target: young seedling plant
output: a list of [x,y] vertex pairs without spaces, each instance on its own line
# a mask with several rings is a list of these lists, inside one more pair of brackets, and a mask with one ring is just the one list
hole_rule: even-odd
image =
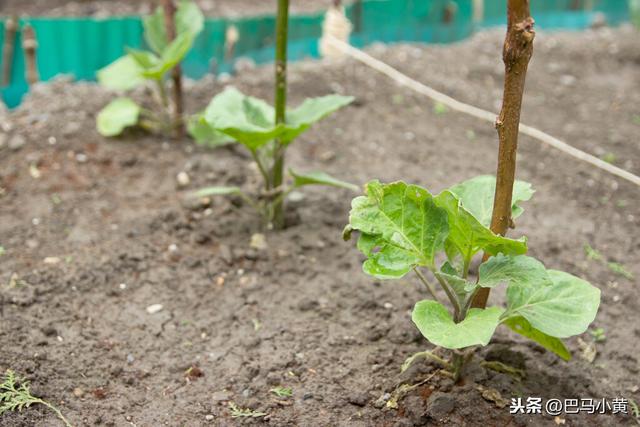
[[168,135],[183,125],[181,117],[177,117],[173,114],[175,110],[180,110],[180,106],[172,105],[167,86],[169,72],[179,65],[191,48],[196,37],[202,31],[204,24],[204,16],[193,1],[181,0],[175,14],[175,38],[169,40],[165,24],[164,9],[159,6],[153,14],[143,18],[144,38],[151,51],[128,48],[126,54],[98,72],[98,82],[105,87],[120,92],[125,92],[144,85],[152,90],[155,105],[149,108],[140,105],[128,97],[118,97],[101,110],[97,117],[97,131],[104,136],[111,137],[119,135],[128,127],[137,126],[152,132]]
[[196,192],[194,196],[201,197],[213,195],[239,195],[262,213],[268,228],[280,229],[284,227],[284,200],[293,189],[308,185],[323,185],[348,188],[358,191],[356,186],[336,179],[322,172],[300,174],[289,169],[290,183],[285,180],[284,168],[286,151],[293,141],[315,123],[352,102],[353,97],[332,95],[306,100],[295,109],[286,109],[286,54],[288,11],[288,0],[279,0],[276,27],[275,96],[275,108],[262,100],[245,95],[233,87],[229,87],[213,98],[207,108],[190,125],[190,132],[197,138],[205,140],[209,137],[215,139],[217,134],[226,135],[244,146],[250,153],[264,181],[264,190],[259,194],[250,196],[237,187],[209,187]]
[[54,412],[59,419],[63,422],[66,427],[73,427],[63,415],[60,410],[48,402],[31,394],[29,384],[26,380],[18,378],[12,370],[7,370],[2,383],[0,383],[0,416],[8,412],[15,411],[23,411],[21,410],[35,404],[40,404],[45,406]]
[[[425,338],[435,345],[455,351],[452,363],[445,363],[457,381],[465,361],[458,350],[476,346],[486,346],[499,325],[503,324],[515,332],[534,341],[566,361],[572,357],[561,339],[584,333],[594,319],[599,305],[600,291],[589,283],[568,273],[547,268],[536,259],[527,255],[527,238],[511,239],[495,234],[489,229],[496,183],[494,176],[480,176],[457,185],[436,195],[421,187],[400,182],[385,184],[372,180],[366,186],[366,195],[353,199],[349,225],[345,229],[345,239],[354,231],[360,231],[357,247],[367,258],[363,265],[364,272],[379,279],[399,279],[411,272],[415,273],[433,298],[416,302],[411,318]],[[506,307],[472,308],[472,302],[479,290],[492,288],[506,284]],[[512,199],[512,218],[516,218],[524,211],[519,203],[531,199],[533,191],[528,183],[516,181]],[[483,252],[492,257],[480,265],[478,276],[475,280],[469,275],[472,259]],[[441,302],[433,282],[423,270],[427,270],[444,291],[449,307]]]

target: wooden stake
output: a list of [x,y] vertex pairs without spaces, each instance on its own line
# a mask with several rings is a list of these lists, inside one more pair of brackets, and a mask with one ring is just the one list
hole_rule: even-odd
[[[512,222],[511,214],[513,189],[515,177],[518,136],[521,108],[528,65],[533,52],[533,42],[535,35],[533,28],[534,20],[530,15],[530,0],[508,0],[508,18],[507,31],[503,51],[503,59],[505,66],[505,79],[502,109],[496,123],[499,139],[499,146],[496,187],[491,225],[491,230],[496,234],[505,235]],[[472,307],[485,308],[490,292],[490,288],[480,288],[473,301]],[[485,253],[484,260],[490,257]]]
[[22,28],[22,45],[25,53],[26,75],[26,79],[29,85],[32,85],[39,81],[39,76],[37,68],[37,41],[34,29],[31,25],[27,24]]
[[5,33],[3,51],[3,56],[2,85],[5,86],[9,85],[11,78],[12,67],[14,55],[14,48],[16,35],[18,27],[18,21],[16,17],[9,17],[5,24]]
[[[175,127],[176,131],[176,136],[180,138],[184,136],[185,131],[183,119],[183,113],[184,109],[183,102],[182,79],[181,65],[177,64],[172,70],[173,88],[174,114]],[[165,25],[167,37],[169,43],[175,39],[176,35],[175,16],[176,8],[172,0],[162,0],[162,4],[164,12]]]

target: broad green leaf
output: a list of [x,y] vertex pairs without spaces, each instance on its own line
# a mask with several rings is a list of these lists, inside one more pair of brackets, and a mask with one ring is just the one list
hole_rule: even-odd
[[141,69],[142,70],[146,70],[158,66],[160,62],[160,58],[151,52],[146,51],[132,48],[126,48],[129,55],[134,59]]
[[265,102],[256,98],[246,96],[233,87],[229,87],[213,98],[205,111],[204,116],[210,126],[232,137],[254,152],[259,148],[276,137],[281,133],[281,129],[275,127],[273,123],[275,112],[273,108]]
[[105,87],[114,90],[119,90],[123,91],[130,90],[146,81],[142,75],[143,69],[131,55],[124,55],[107,66],[98,71],[97,76],[98,82]]
[[[153,14],[143,18],[144,36],[147,45],[156,53],[161,54],[166,48],[168,44],[164,16],[164,12],[162,7],[157,7]],[[187,0],[184,0],[179,3],[175,16],[176,29],[177,35],[185,33],[191,33],[194,37],[201,32],[204,27],[204,16],[195,3]]]
[[377,181],[371,181],[366,185],[367,195],[358,197],[353,200],[350,215],[350,223],[353,229],[359,230],[366,235],[365,243],[359,241],[359,247],[368,246],[373,238],[378,251],[370,250],[364,253],[370,258],[363,265],[364,272],[379,278],[400,278],[416,266],[427,266],[433,268],[435,254],[442,246],[448,230],[446,213],[435,205],[432,195],[425,189],[402,182],[397,182],[384,185]]
[[190,49],[193,43],[193,35],[189,33],[184,33],[177,36],[163,51],[159,62],[155,66],[142,70],[142,75],[148,78],[159,80],[163,78],[164,74],[181,62]]
[[216,130],[205,121],[202,114],[197,114],[190,117],[187,124],[187,132],[195,139],[196,144],[206,146],[210,148],[214,148],[234,142],[233,138]]
[[295,188],[308,185],[319,185],[330,186],[349,189],[355,191],[359,190],[359,186],[343,181],[339,180],[323,172],[312,172],[305,174],[299,174],[290,169],[289,170],[290,175],[294,178],[293,185]]
[[119,135],[126,127],[137,124],[141,108],[130,98],[117,98],[109,103],[107,106],[100,111],[97,117],[97,129],[100,134],[107,137]]
[[594,319],[600,302],[600,290],[587,282],[570,274],[554,270],[547,270],[551,283],[547,285],[531,284],[510,284],[507,290],[508,311],[506,317],[521,316],[527,319],[531,326],[550,336],[564,338],[583,333]]
[[531,324],[523,317],[520,316],[506,319],[503,323],[512,330],[517,333],[536,342],[546,349],[554,353],[566,361],[571,360],[571,354],[562,341],[558,338],[550,336],[532,327]]
[[492,288],[501,283],[509,283],[514,285],[541,286],[545,286],[551,284],[550,279],[546,269],[542,263],[534,258],[522,255],[516,256],[507,256],[498,254],[480,265],[478,286]]
[[164,13],[163,8],[159,5],[151,15],[145,16],[142,20],[144,31],[144,38],[147,44],[152,50],[158,54],[161,54],[166,47],[168,43],[164,18]]
[[[456,195],[461,202],[464,208],[470,213],[482,224],[489,227],[491,222],[496,183],[496,176],[488,175],[482,175],[463,182],[449,189],[452,193]],[[512,218],[516,218],[521,215],[524,210],[520,206],[520,202],[529,201],[534,193],[531,184],[523,181],[515,180],[512,196]]]
[[463,260],[470,261],[474,254],[482,250],[492,255],[500,253],[511,255],[525,254],[527,250],[526,238],[515,240],[494,234],[491,230],[482,224],[462,206],[458,198],[451,192],[447,190],[434,197],[435,204],[445,210],[448,215],[449,233],[445,247],[449,259],[453,261],[455,254],[459,254]]
[[505,311],[499,307],[492,307],[485,309],[470,309],[465,319],[461,322],[456,324],[447,309],[440,303],[430,300],[422,300],[415,305],[412,315],[412,319],[422,334],[433,344],[450,349],[457,349],[477,345],[487,345],[499,323],[500,316]]
[[191,197],[199,198],[204,197],[221,195],[242,194],[240,187],[231,186],[215,186],[211,187],[207,187],[193,192],[188,195]]
[[204,15],[195,2],[187,0],[181,0],[178,6],[175,17],[176,23],[176,30],[178,35],[180,34],[189,32],[195,37],[203,30],[205,21]]
[[321,120],[337,110],[351,103],[354,99],[353,97],[336,95],[329,95],[321,97],[305,100],[301,105],[292,110],[288,110],[286,114],[286,129],[279,138],[282,144],[288,144],[305,131],[313,124]]
[[254,151],[273,140],[278,139],[280,143],[286,145],[306,130],[315,122],[325,117],[337,109],[351,102],[353,98],[335,95],[331,95],[319,98],[307,100],[298,108],[288,111],[286,115],[286,123],[275,125],[275,111],[272,106],[259,99],[244,95],[235,88],[229,87],[215,97],[213,99],[205,111],[205,118],[212,127],[232,137]]

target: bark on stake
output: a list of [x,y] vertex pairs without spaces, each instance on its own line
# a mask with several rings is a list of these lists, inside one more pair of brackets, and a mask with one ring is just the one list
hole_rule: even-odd
[[[184,137],[183,108],[182,76],[180,64],[177,64],[172,71],[173,86],[174,116],[176,135],[178,137]],[[162,4],[164,12],[165,25],[168,43],[174,40],[176,36],[175,15],[176,9],[173,0],[162,0]]]
[[14,17],[10,17],[5,24],[5,34],[3,50],[3,58],[2,85],[5,86],[9,85],[11,78],[12,67],[14,55],[14,47],[17,29],[18,29],[18,20]]
[[[516,156],[521,108],[528,65],[533,52],[533,42],[535,35],[533,28],[534,20],[530,15],[530,0],[508,0],[508,15],[507,34],[505,40],[503,52],[503,59],[505,66],[505,79],[502,109],[496,123],[499,139],[499,147],[496,188],[491,225],[491,230],[496,234],[505,235],[512,222],[511,214],[513,185],[515,180]],[[481,288],[475,296],[472,307],[485,308],[490,292],[490,288]],[[488,259],[489,255],[485,254],[484,260]]]
[[[276,124],[285,123],[287,88],[287,58],[288,18],[289,0],[278,0],[278,6],[276,26],[276,45],[275,68],[275,120]],[[271,173],[271,178],[270,189],[272,190],[281,188],[283,183],[284,161],[285,148],[276,140],[274,149],[276,153],[274,164]],[[278,198],[272,207],[273,211],[273,215],[272,219],[274,228],[279,229],[284,228],[284,207],[282,197]]]
[[37,60],[36,55],[38,46],[35,33],[33,27],[27,24],[22,28],[22,43],[25,55],[26,73],[26,79],[29,85],[32,85],[39,81],[39,77],[37,67]]

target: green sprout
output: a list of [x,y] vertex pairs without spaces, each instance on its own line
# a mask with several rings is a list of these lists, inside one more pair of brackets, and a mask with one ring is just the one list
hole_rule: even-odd
[[595,328],[589,329],[589,332],[595,342],[602,342],[606,340],[606,337],[604,328],[599,327],[601,328]]
[[246,408],[240,408],[233,402],[227,402],[231,412],[231,416],[234,418],[258,418],[263,417],[267,415],[267,413],[256,411]]
[[32,395],[29,388],[29,384],[26,380],[18,378],[12,370],[7,370],[5,374],[4,380],[0,385],[0,416],[8,412],[16,411],[18,412],[35,404],[41,404],[52,410],[65,425],[67,427],[73,427],[63,415],[60,410],[47,401]]
[[279,397],[291,397],[293,393],[292,388],[288,387],[285,387],[279,386],[268,390],[273,393]]

